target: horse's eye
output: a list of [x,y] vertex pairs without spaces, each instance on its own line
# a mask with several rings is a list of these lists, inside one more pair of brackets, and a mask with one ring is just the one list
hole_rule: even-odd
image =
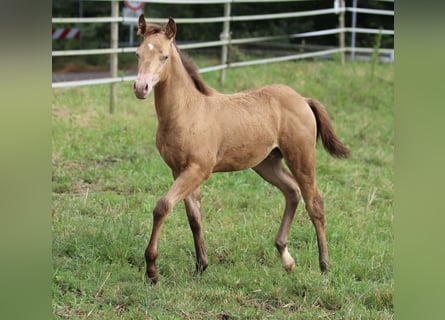
[[161,62],[166,62],[168,60],[169,56],[168,55],[164,55],[160,57]]
[[136,50],[135,54],[137,58],[139,58],[139,54]]

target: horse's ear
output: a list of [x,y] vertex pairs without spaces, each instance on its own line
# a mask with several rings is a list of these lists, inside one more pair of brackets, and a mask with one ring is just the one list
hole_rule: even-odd
[[168,39],[172,39],[175,37],[176,33],[176,24],[173,18],[171,17],[169,17],[169,21],[166,26],[165,33]]
[[143,13],[139,17],[138,26],[138,30],[137,34],[142,35],[144,35],[146,30],[146,21]]

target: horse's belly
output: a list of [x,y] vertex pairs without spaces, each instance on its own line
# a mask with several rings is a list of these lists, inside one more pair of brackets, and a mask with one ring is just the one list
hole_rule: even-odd
[[217,157],[217,161],[213,171],[215,172],[234,171],[246,169],[251,168],[256,166],[265,159],[276,146],[277,145],[272,144],[268,145],[254,146],[241,145],[234,147],[230,148],[224,148],[219,151]]

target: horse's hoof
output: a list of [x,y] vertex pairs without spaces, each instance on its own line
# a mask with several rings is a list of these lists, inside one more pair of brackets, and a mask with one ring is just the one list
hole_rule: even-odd
[[153,286],[157,284],[159,279],[157,274],[153,276],[148,276],[150,275],[146,274],[146,279],[147,283]]
[[293,262],[284,266],[286,272],[290,272],[294,269],[296,265],[294,261]]
[[324,273],[328,271],[328,263],[325,261],[321,261],[319,265],[321,272]]
[[202,275],[203,273],[206,269],[208,265],[208,263],[207,262],[203,263],[200,263],[196,262],[195,267],[195,273],[198,275]]

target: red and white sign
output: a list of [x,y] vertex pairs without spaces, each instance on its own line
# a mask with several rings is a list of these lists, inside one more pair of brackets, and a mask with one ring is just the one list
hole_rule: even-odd
[[136,1],[131,1],[125,0],[124,2],[125,6],[131,10],[136,11],[137,11],[143,8],[145,4],[144,2]]
[[76,28],[55,28],[57,29],[52,29],[52,39],[79,39],[80,37],[80,29]]
[[[137,26],[138,24],[137,19],[142,13],[143,15],[143,8],[145,4],[144,2],[136,1],[131,1],[125,0],[125,5],[122,9],[122,13],[124,18],[122,24],[132,26]],[[128,18],[135,19],[135,21],[129,21],[125,19]]]

